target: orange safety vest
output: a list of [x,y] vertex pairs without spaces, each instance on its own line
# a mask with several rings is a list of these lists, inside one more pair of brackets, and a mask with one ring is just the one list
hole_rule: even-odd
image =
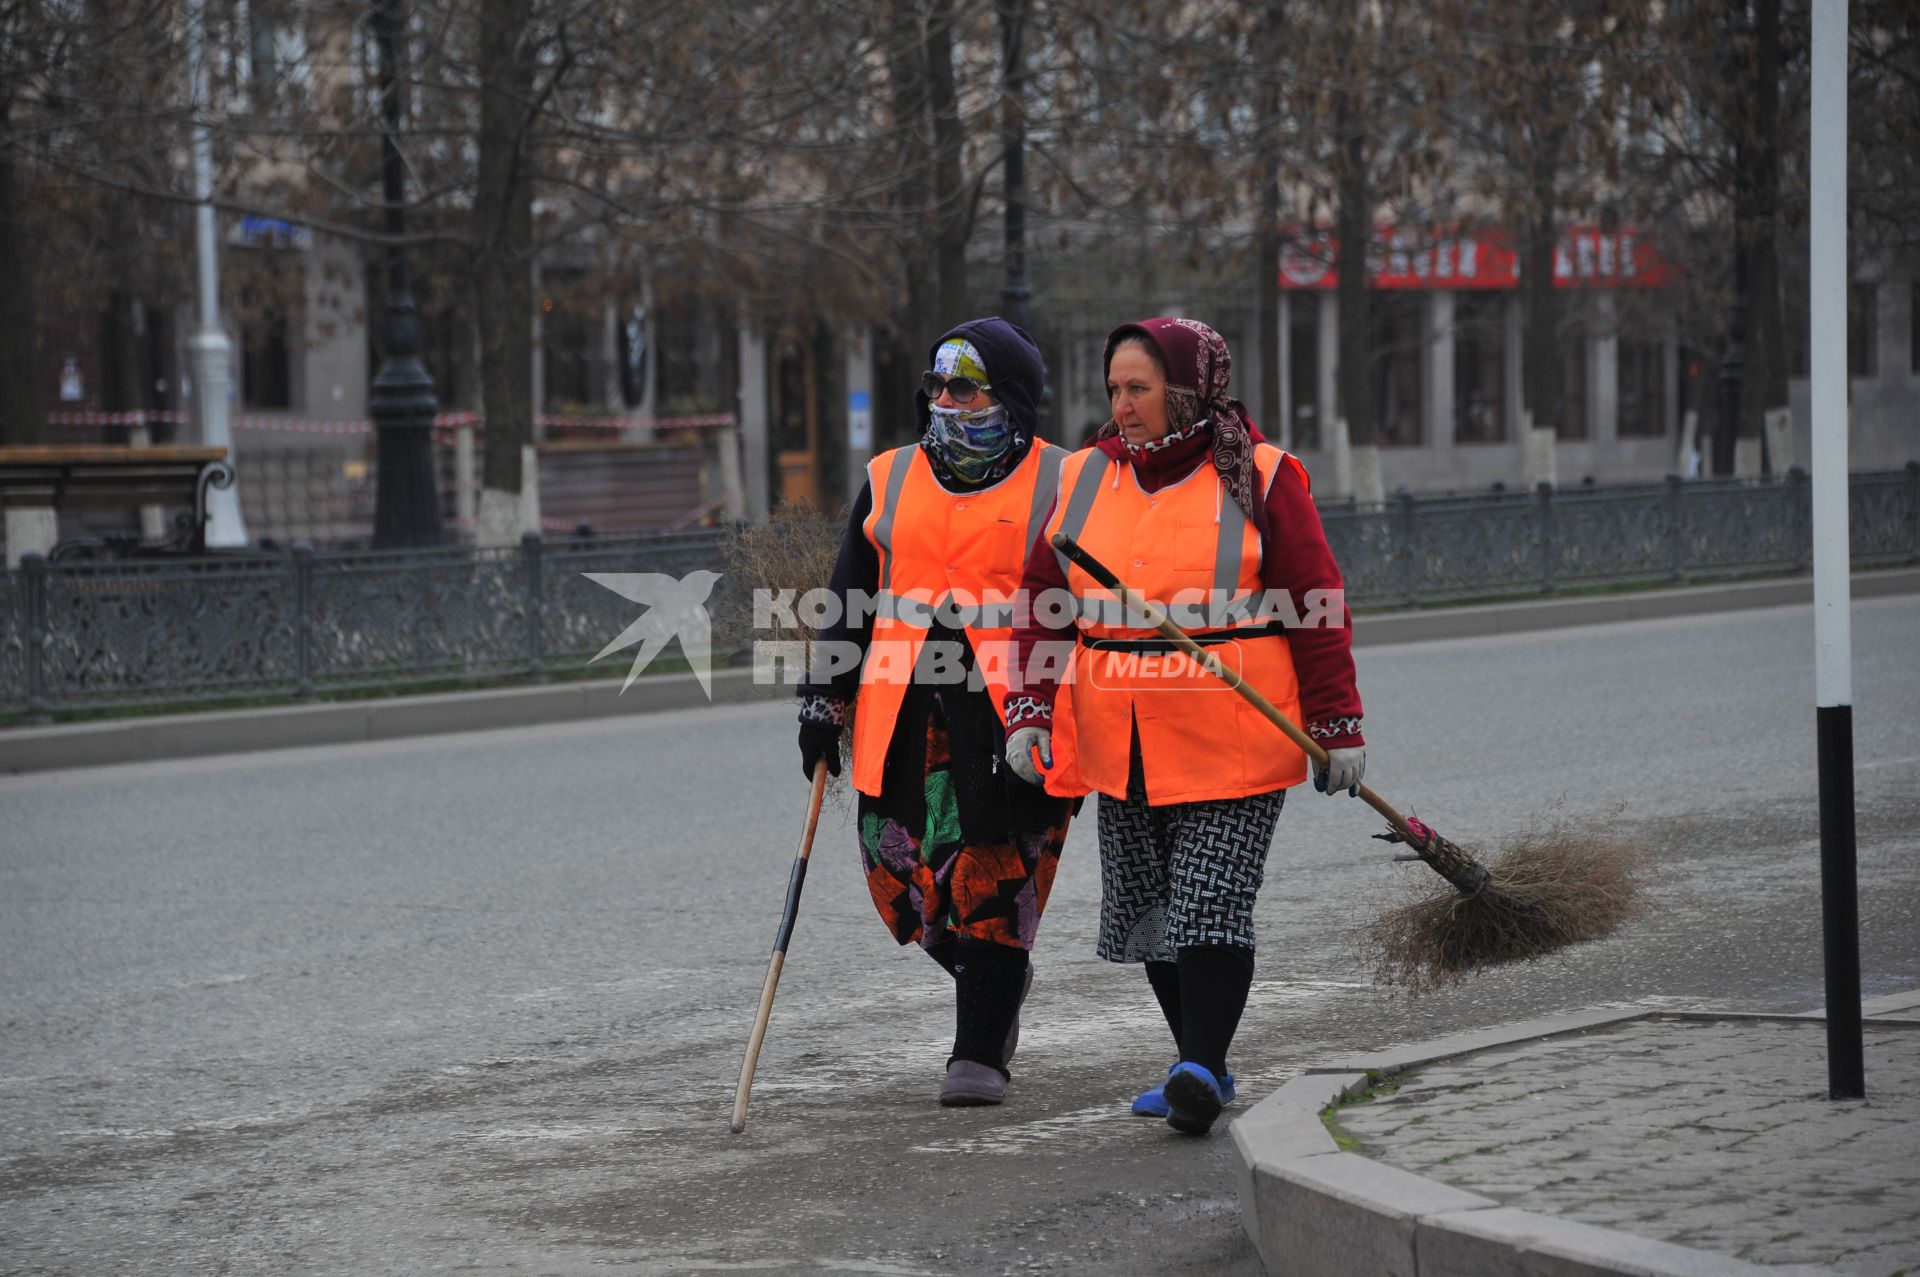
[[[1180,651],[1147,651],[1088,647],[1088,640],[1161,640],[1158,630],[1123,624],[1114,595],[1061,555],[1076,607],[1081,639],[1063,700],[1070,700],[1077,731],[1077,767],[1088,788],[1120,798],[1128,792],[1131,738],[1137,724],[1148,802],[1155,805],[1242,797],[1297,785],[1308,777],[1307,757],[1247,701]],[[1207,463],[1186,478],[1150,494],[1141,489],[1131,466],[1121,467],[1096,448],[1068,457],[1061,476],[1062,499],[1045,531],[1049,537],[1063,529],[1127,586],[1164,607],[1208,598],[1253,600],[1261,592],[1259,533]],[[1204,645],[1228,668],[1236,671],[1297,723],[1301,715],[1298,683],[1287,637],[1270,633]],[[1299,460],[1264,442],[1254,450],[1262,500],[1283,464],[1307,479]],[[1207,627],[1208,634],[1269,627],[1272,619],[1247,606],[1242,618]]]
[[[862,794],[879,795],[887,750],[934,611],[951,597],[962,606],[976,671],[1004,728],[1015,596],[1020,587],[1030,548],[1055,500],[1065,450],[1038,440],[1008,477],[984,488],[955,493],[942,487],[918,444],[876,455],[867,468],[875,505],[861,527],[879,560],[879,591],[869,647],[863,662],[853,730],[853,784]],[[1047,791],[1063,797],[1080,795],[1071,758],[1074,732],[1056,716]]]

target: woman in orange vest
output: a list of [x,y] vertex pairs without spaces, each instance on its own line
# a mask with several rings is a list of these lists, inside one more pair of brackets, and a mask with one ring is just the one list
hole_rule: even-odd
[[935,344],[921,388],[927,428],[919,443],[875,456],[853,508],[829,589],[840,601],[840,620],[822,628],[809,681],[802,685],[799,744],[807,776],[822,758],[838,776],[842,728],[852,715],[852,767],[862,856],[871,897],[898,944],[916,943],[955,979],[956,1034],[939,1095],[941,1105],[998,1104],[1004,1099],[1021,1006],[1031,982],[1030,952],[1077,798],[1052,794],[1019,780],[1004,762],[1007,663],[1011,648],[1011,601],[1054,496],[1064,452],[1034,436],[1045,366],[1028,334],[997,317],[963,323]]
[[[1067,733],[1054,728],[1070,703],[1079,778],[1099,794],[1102,907],[1097,953],[1110,961],[1142,964],[1174,1038],[1178,1058],[1165,1080],[1133,1101],[1134,1114],[1165,1117],[1177,1130],[1204,1134],[1235,1094],[1226,1056],[1247,999],[1254,967],[1253,905],[1286,790],[1308,778],[1307,757],[1242,698],[1132,616],[1090,577],[1042,543],[1031,555],[1024,586],[1035,598],[1050,589],[1072,594],[1071,621],[1051,626],[1040,606],[1015,635],[1024,687],[1009,718],[1008,762],[1030,780]],[[1323,792],[1355,791],[1364,770],[1364,741],[1342,584],[1299,461],[1264,441],[1244,407],[1227,393],[1231,357],[1217,332],[1193,320],[1162,317],[1114,329],[1105,348],[1112,416],[1090,447],[1067,459],[1046,534],[1065,530],[1131,588],[1166,607],[1199,642],[1274,701],[1329,751],[1330,767],[1315,779]]]

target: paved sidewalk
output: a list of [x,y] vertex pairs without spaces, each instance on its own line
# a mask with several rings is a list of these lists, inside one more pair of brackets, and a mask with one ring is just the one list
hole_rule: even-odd
[[1242,1213],[1270,1274],[1310,1277],[1365,1270],[1422,1277],[1513,1275],[1676,1277],[1686,1274],[1834,1273],[1878,1277],[1920,1276],[1920,991],[1868,1001],[1865,1034],[1866,1101],[1829,1101],[1824,1019],[1808,1016],[1599,1011],[1522,1024],[1334,1064],[1290,1080],[1231,1127],[1242,1160]]
[[1920,1271],[1920,1025],[1868,1024],[1864,1036],[1868,1100],[1836,1103],[1827,1099],[1825,1025],[1819,1022],[1657,1018],[1522,1044],[1422,1068],[1400,1078],[1398,1091],[1340,1112],[1337,1121],[1369,1157],[1493,1199],[1501,1205],[1571,1219],[1768,1265],[1813,1264],[1870,1277]]

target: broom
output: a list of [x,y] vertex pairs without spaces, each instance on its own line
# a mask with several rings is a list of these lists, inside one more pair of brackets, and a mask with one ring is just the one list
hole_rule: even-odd
[[745,1130],[752,1081],[770,1017],[775,994],[795,924],[813,841],[821,813],[828,772],[826,760],[815,763],[810,798],[803,835],[791,869],[781,920],[777,930],[758,1008],[747,1046],[729,1124],[731,1133],[740,1134]]
[[[1546,823],[1513,841],[1491,867],[1417,818],[1405,816],[1363,783],[1357,795],[1385,819],[1390,829],[1374,838],[1408,847],[1412,854],[1450,883],[1452,888],[1389,911],[1368,927],[1366,936],[1377,953],[1376,980],[1421,991],[1437,988],[1489,967],[1537,958],[1575,943],[1605,936],[1638,911],[1638,878],[1645,862],[1642,850],[1620,839],[1596,835],[1582,837],[1563,821]],[[1130,589],[1068,535],[1054,535],[1051,544],[1119,598],[1128,612],[1139,615],[1203,668],[1246,698],[1320,768],[1327,766],[1327,752],[1256,689],[1198,645],[1156,605]]]
[[[810,668],[813,644],[819,637],[804,605],[786,614],[776,610],[758,626],[748,601],[756,594],[802,599],[813,589],[830,583],[845,529],[845,520],[827,517],[807,505],[783,503],[764,523],[736,528],[726,541],[725,554],[728,570],[738,587],[728,593],[714,624],[715,634],[723,637],[727,647],[750,651],[758,640],[798,640],[805,643]],[[839,746],[843,762],[850,758],[856,703],[847,702]],[[843,797],[851,772],[830,778],[828,789],[836,798]],[[781,618],[792,615],[792,626]]]

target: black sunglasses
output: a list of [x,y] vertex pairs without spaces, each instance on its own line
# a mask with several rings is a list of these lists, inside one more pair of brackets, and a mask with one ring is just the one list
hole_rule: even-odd
[[923,374],[922,387],[923,392],[929,400],[937,400],[943,392],[948,393],[956,404],[964,405],[970,403],[980,391],[991,391],[990,385],[979,383],[968,377],[959,375],[944,377],[939,373],[929,370]]

